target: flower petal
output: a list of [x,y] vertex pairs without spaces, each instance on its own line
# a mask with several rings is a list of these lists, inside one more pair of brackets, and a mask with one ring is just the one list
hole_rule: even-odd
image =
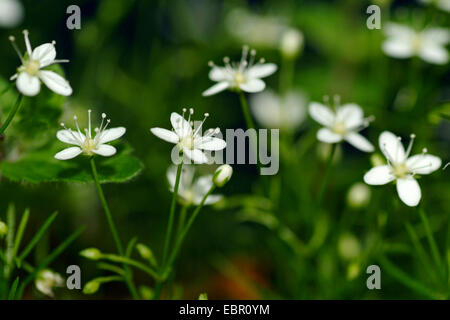
[[85,138],[84,134],[76,132],[74,132],[70,130],[59,130],[56,135],[58,140],[59,140],[65,143],[76,145],[80,145],[80,141],[81,142],[85,140]]
[[178,143],[179,141],[179,139],[178,135],[174,132],[163,128],[155,127],[156,128],[151,128],[150,130],[154,135],[163,140],[172,143]]
[[402,163],[405,159],[405,151],[403,146],[399,138],[389,131],[385,131],[380,134],[379,139],[379,146],[381,150],[387,159],[392,162],[397,163]]
[[[450,32],[448,29],[444,28],[428,28],[421,32],[424,39],[428,42],[432,42],[436,44],[442,45],[444,46],[450,42]],[[450,1],[446,0],[443,0],[449,3],[449,9],[450,7]]]
[[312,118],[317,122],[325,126],[331,126],[333,123],[335,119],[335,115],[332,110],[328,107],[320,103],[315,102],[311,102],[309,106],[309,113]]
[[30,76],[29,74],[25,72],[21,72],[17,78],[16,84],[19,91],[23,94],[27,96],[33,96],[37,95],[40,91],[40,87],[41,85],[38,77],[34,76]]
[[199,149],[206,150],[215,151],[224,149],[226,146],[226,142],[222,139],[215,137],[199,137],[201,138],[196,138],[194,141],[194,146]]
[[114,128],[108,129],[102,132],[99,142],[101,144],[107,143],[109,142],[117,139],[124,135],[126,131],[126,128],[122,127],[118,127]]
[[221,67],[215,66],[210,70],[209,74],[209,78],[213,81],[217,81],[216,82],[228,80],[230,79],[229,73],[226,69],[225,67]]
[[82,149],[78,147],[69,147],[71,148],[67,148],[57,153],[54,157],[59,160],[66,160],[74,158],[77,156],[82,153]]
[[412,171],[417,174],[430,174],[436,170],[440,167],[442,162],[440,158],[436,156],[425,154],[415,155],[408,158],[406,162],[406,166]]
[[358,133],[354,132],[350,132],[345,136],[345,140],[351,144],[356,148],[362,151],[367,152],[372,152],[374,151],[374,147],[365,137]]
[[362,108],[356,104],[352,103],[350,103],[342,106],[337,110],[336,115],[336,121],[343,122],[345,123],[346,128],[354,128],[358,127],[362,125],[364,121],[364,117]]
[[[211,205],[216,203],[222,199],[223,197],[223,195],[216,195],[212,194],[214,195],[209,195],[206,200],[205,199],[204,205]],[[201,200],[197,203],[197,199],[195,199],[193,203],[197,205],[200,204]]]
[[217,93],[221,92],[227,89],[230,85],[228,81],[223,81],[214,85],[202,93],[203,96],[208,96],[213,95]]
[[191,134],[192,132],[192,128],[190,123],[180,115],[177,113],[173,112],[170,119],[172,126],[179,138],[182,138],[187,136]]
[[405,39],[392,38],[387,40],[382,44],[382,48],[385,53],[389,56],[396,58],[408,58],[412,56],[413,56],[414,52],[411,42],[405,40]]
[[397,179],[397,191],[400,198],[406,205],[411,206],[416,206],[419,204],[421,197],[421,190],[419,185],[417,181],[411,177],[407,177],[409,178]]
[[47,66],[53,62],[55,60],[56,56],[56,51],[54,45],[51,43],[46,43],[37,47],[32,51],[31,58],[33,60],[38,60],[40,64],[41,68]]
[[201,150],[197,149],[192,149],[194,150],[188,149],[183,149],[183,154],[184,154],[195,163],[198,164],[203,164],[208,162],[208,158]]
[[429,63],[442,65],[447,63],[449,59],[449,56],[447,51],[446,48],[440,45],[433,43],[428,43],[428,41],[427,40],[423,46],[422,45],[418,54],[422,59]]
[[328,143],[336,143],[342,140],[342,136],[335,133],[329,129],[327,128],[321,128],[317,133],[317,139],[323,142]]
[[58,74],[52,71],[45,70],[41,70],[39,73],[39,77],[49,89],[53,91],[58,94],[65,96],[70,96],[73,92],[71,87],[68,81]]
[[250,78],[261,78],[269,76],[274,73],[277,69],[277,65],[272,63],[268,63],[264,64],[257,64],[249,68],[247,72],[247,77]]
[[116,148],[110,145],[104,144],[97,146],[97,149],[91,151],[94,153],[103,156],[108,157],[113,155],[117,152]]
[[256,78],[252,78],[254,79],[250,79],[246,82],[239,85],[239,88],[244,91],[247,92],[251,93],[263,91],[265,87],[265,85],[264,81],[261,80]]
[[[192,183],[195,171],[194,166],[188,165],[184,165],[182,168],[181,178],[179,187],[179,191],[182,190],[186,190],[191,188]],[[173,165],[168,169],[167,173],[167,177],[171,192],[172,191],[173,192],[176,180],[177,168],[177,166]]]
[[366,184],[373,185],[383,185],[388,183],[394,180],[395,176],[391,173],[391,169],[390,166],[386,165],[381,165],[383,166],[377,166],[368,171],[364,176],[364,181]]

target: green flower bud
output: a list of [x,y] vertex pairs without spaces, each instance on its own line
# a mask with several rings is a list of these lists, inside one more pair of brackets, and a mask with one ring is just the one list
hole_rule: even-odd
[[369,187],[365,184],[360,182],[352,185],[347,194],[347,201],[348,205],[356,209],[363,208],[367,206],[369,204],[371,196],[371,191]]
[[0,221],[0,238],[6,235],[8,230],[7,225],[2,221]]
[[361,246],[359,240],[353,235],[349,233],[344,233],[346,234],[341,235],[338,241],[338,252],[341,257],[345,260],[350,260],[355,258],[359,256],[361,252]]
[[213,183],[218,187],[223,187],[230,179],[232,175],[233,171],[232,167],[228,164],[224,164],[217,168],[213,177]]
[[136,246],[136,248],[138,251],[140,255],[143,259],[151,259],[153,256],[153,254],[150,248],[145,245],[141,243],[138,243]]
[[96,248],[89,248],[82,250],[80,253],[80,255],[88,259],[95,260],[99,260],[102,256],[102,254],[100,250]]
[[83,293],[86,294],[93,294],[97,292],[100,287],[100,282],[96,280],[92,280],[85,284],[85,285],[83,289]]
[[198,298],[198,300],[208,300],[208,296],[207,293],[201,293]]

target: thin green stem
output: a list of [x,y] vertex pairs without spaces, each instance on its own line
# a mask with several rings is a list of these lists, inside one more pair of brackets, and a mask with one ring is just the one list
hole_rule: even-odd
[[[97,171],[94,159],[94,157],[91,157],[90,162],[93,176],[94,180],[98,193],[100,199],[106,215],[108,223],[116,245],[119,255],[124,256],[124,251],[116,228],[109,208],[106,200],[99,180]],[[126,272],[125,280],[130,291],[134,299],[139,299],[139,296],[135,287],[131,279],[131,271],[128,266],[124,263],[124,268]]]
[[331,171],[332,163],[336,149],[337,149],[337,144],[332,144],[330,153],[326,164],[325,175],[317,197],[317,205],[319,208],[322,202],[325,191],[328,184],[329,179]]
[[440,274],[442,274],[442,263],[440,254],[431,229],[429,223],[427,216],[423,209],[424,208],[418,207],[419,214],[423,225],[425,230],[426,235],[429,245],[431,249],[431,254]]
[[244,116],[246,123],[248,129],[255,129],[256,127],[251,116],[249,108],[245,94],[242,90],[241,92],[240,90],[239,95],[241,106]]
[[17,112],[20,108],[23,97],[22,93],[21,95],[20,93],[13,108],[10,112],[6,120],[2,126],[0,128],[0,135],[3,134],[10,124]]

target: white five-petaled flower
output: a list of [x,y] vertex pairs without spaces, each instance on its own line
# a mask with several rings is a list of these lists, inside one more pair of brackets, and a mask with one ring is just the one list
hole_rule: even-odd
[[205,117],[199,126],[195,130],[193,127],[194,123],[191,121],[191,117],[194,112],[192,108],[189,111],[189,115],[188,119],[185,119],[185,114],[187,110],[183,108],[183,115],[173,112],[171,115],[170,119],[173,129],[172,131],[162,128],[152,128],[151,132],[159,138],[168,142],[176,144],[176,147],[185,155],[195,163],[201,164],[208,162],[208,156],[201,150],[212,151],[216,151],[224,149],[226,147],[226,143],[224,140],[217,137],[213,137],[214,134],[218,134],[221,130],[218,128],[207,130],[203,136],[201,132],[202,127],[206,119],[210,115],[206,112]]
[[388,23],[384,29],[387,37],[382,46],[383,51],[388,55],[395,58],[409,58],[413,56],[418,56],[426,62],[434,64],[446,64],[449,59],[449,55],[445,46],[450,42],[450,33],[448,29],[442,28],[428,28],[418,32],[407,26],[394,23]]
[[[277,66],[272,63],[264,63],[264,59],[260,59],[259,62],[255,63],[256,50],[249,51],[249,47],[244,45],[240,62],[230,63],[230,59],[227,57],[224,58],[225,67],[216,66],[212,61],[208,63],[212,68],[209,74],[210,80],[219,82],[203,92],[203,96],[209,96],[220,92],[229,89],[253,93],[262,91],[265,87],[265,82],[260,79],[269,76],[277,70]],[[250,57],[247,61],[247,59],[250,52]]]
[[71,159],[83,153],[88,156],[92,156],[95,154],[107,157],[114,155],[116,152],[116,148],[105,143],[110,142],[119,138],[126,133],[126,129],[123,127],[119,127],[108,129],[106,128],[110,122],[110,118],[105,121],[106,117],[106,114],[102,113],[102,121],[100,127],[94,129],[95,137],[92,136],[91,119],[91,110],[88,110],[89,123],[84,135],[81,131],[76,116],[73,117],[76,125],[76,132],[71,129],[67,129],[63,123],[60,124],[64,129],[57,132],[57,137],[60,141],[76,146],[67,148],[59,152],[54,157],[59,160],[66,160]]
[[41,81],[51,90],[56,93],[64,96],[68,96],[72,94],[72,89],[68,81],[66,80],[60,75],[52,71],[42,69],[54,64],[69,62],[69,60],[56,60],[55,42],[42,44],[33,50],[28,37],[28,30],[23,30],[27,52],[25,56],[22,55],[15,42],[15,38],[12,36],[9,38],[21,61],[22,65],[17,69],[17,73],[10,78],[11,81],[16,80],[16,85],[18,89],[23,95],[30,96],[36,96],[40,91]]
[[64,280],[61,276],[61,275],[49,269],[45,269],[40,272],[36,278],[35,283],[37,289],[44,294],[51,297],[54,297],[53,288],[58,287],[63,287],[64,285]]
[[[363,111],[357,104],[350,103],[340,106],[339,97],[335,95],[335,112],[329,107],[317,102],[310,103],[309,108],[309,114],[313,119],[324,126],[326,128],[321,128],[317,133],[318,140],[327,143],[337,143],[344,140],[351,144],[356,148],[365,152],[372,152],[374,149],[373,145],[364,137],[360,134],[358,132],[367,127],[372,118],[373,117],[364,118]],[[327,103],[328,98],[324,97]]]
[[398,194],[401,200],[408,206],[417,206],[421,198],[421,190],[417,181],[413,176],[418,175],[430,174],[436,170],[441,166],[441,158],[428,154],[425,148],[422,153],[409,157],[415,136],[412,133],[410,142],[406,151],[401,142],[401,138],[396,136],[391,132],[385,131],[379,136],[379,144],[380,148],[387,160],[388,164],[374,167],[364,175],[364,180],[367,184],[374,185],[383,185],[395,180]]
[[[181,201],[186,205],[192,205],[190,204],[198,205],[213,185],[213,176],[211,175],[202,176],[195,179],[194,180],[195,170],[194,166],[189,165],[185,165],[182,169],[178,191],[178,195]],[[167,177],[171,192],[173,192],[175,187],[177,167],[172,165],[167,172]],[[213,204],[219,201],[224,196],[220,195],[209,195],[203,204],[208,205]]]

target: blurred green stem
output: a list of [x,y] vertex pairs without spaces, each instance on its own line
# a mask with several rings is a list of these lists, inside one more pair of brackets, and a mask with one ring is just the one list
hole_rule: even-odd
[[[97,171],[94,159],[94,157],[91,157],[90,162],[93,176],[98,193],[100,199],[106,215],[108,223],[116,245],[118,252],[120,256],[124,256],[124,251],[118,233],[105,197],[99,180]],[[139,299],[139,296],[131,278],[132,276],[130,268],[124,263],[124,268],[126,273],[125,280],[130,291],[134,299]]]
[[185,223],[188,206],[189,205],[183,205],[181,209],[178,223],[177,230],[177,234],[178,236],[181,235],[181,232]]
[[317,197],[317,206],[320,207],[322,203],[323,198],[326,188],[327,187],[331,171],[332,163],[337,146],[337,144],[332,144],[331,147],[330,153],[326,164],[325,175]]
[[256,127],[251,116],[249,108],[245,94],[242,90],[241,92],[240,90],[239,95],[241,106],[246,123],[247,127],[247,129],[255,129]]
[[0,135],[3,134],[8,127],[11,122],[22,104],[23,95],[21,94],[20,93],[13,108],[10,112],[5,122],[0,128]]
[[431,254],[440,274],[442,275],[442,263],[439,251],[437,246],[426,214],[423,209],[424,208],[418,207],[417,206],[422,223],[424,227],[429,246],[431,250]]
[[280,72],[279,89],[280,95],[284,95],[292,86],[294,75],[294,70],[295,68],[294,63],[294,59],[283,55],[282,57],[281,64]]

